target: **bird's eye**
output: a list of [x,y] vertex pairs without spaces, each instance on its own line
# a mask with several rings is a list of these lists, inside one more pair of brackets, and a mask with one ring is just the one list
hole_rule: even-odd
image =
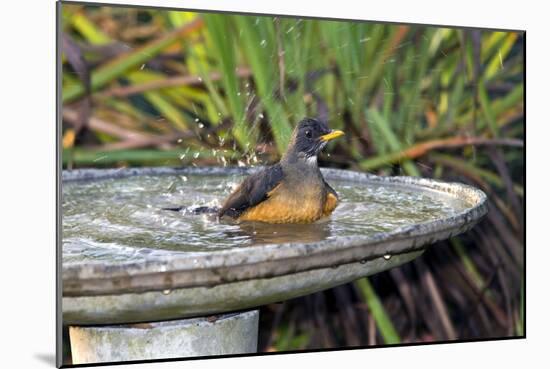
[[306,130],[305,134],[307,138],[311,138],[312,136],[312,132],[310,130]]

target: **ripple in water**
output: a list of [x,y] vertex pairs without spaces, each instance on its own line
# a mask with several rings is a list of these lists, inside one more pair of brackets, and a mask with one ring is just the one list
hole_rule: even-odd
[[465,204],[453,198],[432,191],[416,191],[407,187],[395,185],[381,186],[361,183],[329,181],[339,194],[341,201],[331,217],[314,224],[304,225],[273,225],[260,223],[236,224],[220,222],[212,215],[198,215],[162,210],[163,207],[187,206],[219,206],[223,200],[243,178],[239,176],[144,176],[84,182],[63,183],[63,263],[76,263],[95,261],[118,263],[117,262],[148,260],[154,257],[177,253],[202,252],[261,244],[291,242],[312,242],[344,236],[357,235],[367,235],[394,230],[399,227],[425,222],[453,215],[465,209]]

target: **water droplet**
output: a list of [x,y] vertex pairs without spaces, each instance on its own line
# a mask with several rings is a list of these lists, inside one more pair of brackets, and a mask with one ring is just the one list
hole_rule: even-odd
[[385,260],[389,260],[391,257],[391,255],[390,254],[386,254],[385,256],[384,254],[384,258]]
[[181,138],[177,140],[177,143],[179,143],[183,142],[183,138],[182,140]]
[[165,295],[167,295],[171,293],[171,290],[170,289],[166,289],[161,292]]
[[199,123],[198,126],[201,130],[204,126],[204,124],[203,123]]
[[195,120],[195,122],[199,122],[199,118],[195,118],[194,122]]
[[262,47],[265,47],[267,43],[267,42],[265,39],[261,41],[260,44]]

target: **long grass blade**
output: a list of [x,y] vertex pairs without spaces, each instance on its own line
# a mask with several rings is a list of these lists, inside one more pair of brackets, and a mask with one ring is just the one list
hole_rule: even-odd
[[368,278],[362,278],[355,282],[362,294],[363,298],[375,320],[377,326],[386,344],[398,344],[401,340],[391,320],[385,310],[378,296],[374,290]]

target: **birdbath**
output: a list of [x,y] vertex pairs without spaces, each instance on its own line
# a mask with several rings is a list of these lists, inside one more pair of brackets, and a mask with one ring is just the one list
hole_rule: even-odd
[[481,191],[468,185],[411,177],[384,177],[344,170],[322,169],[324,177],[339,194],[341,202],[330,218],[313,224],[276,225],[261,223],[235,223],[220,221],[211,214],[195,214],[191,211],[177,212],[162,209],[168,207],[216,206],[246,176],[259,168],[190,167],[186,168],[90,169],[63,172],[62,311],[64,324],[68,324],[74,364],[106,361],[135,360],[249,353],[257,350],[258,307],[327,289],[401,265],[419,256],[429,245],[470,230],[487,212],[486,195]]

